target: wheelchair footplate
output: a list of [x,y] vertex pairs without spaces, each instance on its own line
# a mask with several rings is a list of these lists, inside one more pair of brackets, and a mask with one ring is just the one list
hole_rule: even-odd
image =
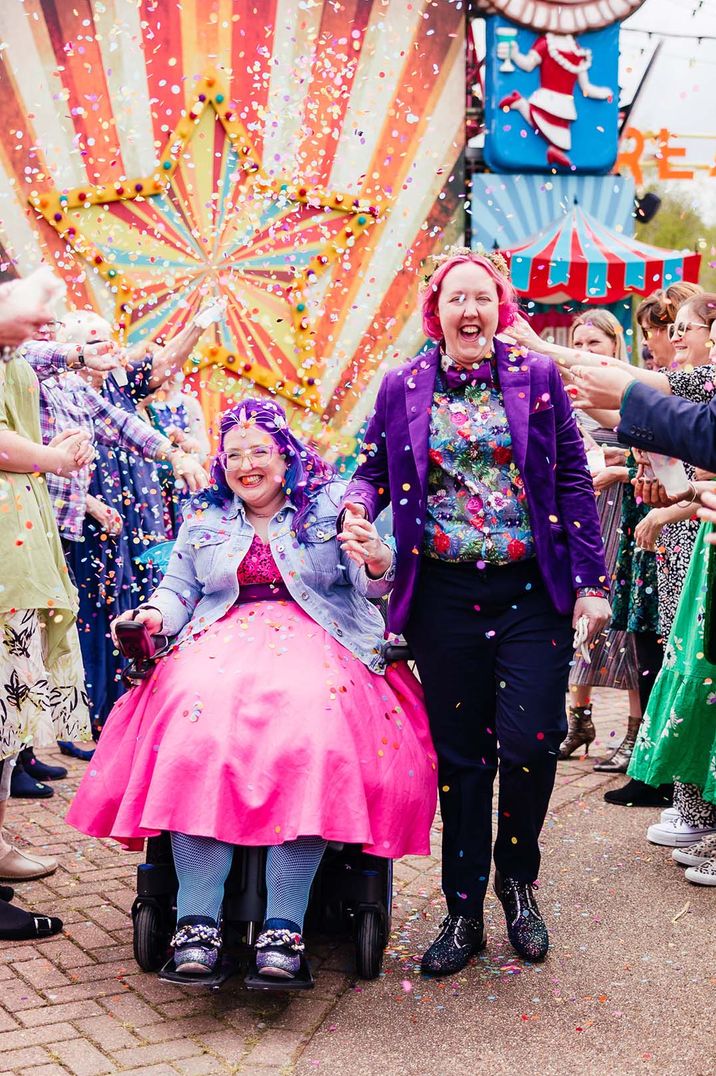
[[158,973],[159,980],[177,985],[217,990],[232,976],[238,972],[238,963],[224,953],[214,969],[207,974],[187,975],[177,971],[173,957],[167,961]]
[[247,974],[244,979],[244,983],[247,989],[276,992],[308,990],[314,988],[315,984],[310,965],[305,956],[301,954],[301,963],[298,973],[292,978],[288,978],[260,975],[256,966],[255,957],[251,959]]

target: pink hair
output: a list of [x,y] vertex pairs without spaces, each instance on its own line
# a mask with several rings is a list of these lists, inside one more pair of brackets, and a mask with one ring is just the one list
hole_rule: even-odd
[[458,264],[471,263],[483,268],[493,280],[496,286],[499,307],[497,331],[500,331],[512,323],[517,312],[516,294],[510,281],[485,257],[476,253],[455,254],[441,264],[433,274],[426,286],[422,302],[422,317],[423,329],[426,336],[436,341],[442,339],[443,334],[437,310],[442,283],[448,272]]

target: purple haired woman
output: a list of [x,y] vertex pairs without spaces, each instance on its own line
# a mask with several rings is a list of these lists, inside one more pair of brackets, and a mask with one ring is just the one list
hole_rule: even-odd
[[176,969],[189,977],[211,972],[222,944],[218,921],[234,846],[268,845],[266,922],[257,942],[257,965],[261,975],[290,978],[298,972],[303,949],[302,928],[310,888],[328,840],[359,844],[373,855],[427,854],[436,796],[435,763],[419,684],[404,665],[385,670],[382,654],[383,620],[369,600],[390,592],[395,559],[370,522],[359,519],[345,526],[339,546],[335,524],[345,488],[325,461],[290,432],[284,411],[270,399],[242,401],[223,416],[212,486],[190,502],[163,583],[134,615],[151,633],[173,636],[171,651],[157,662],[153,675],[118,701],[107,722],[93,760],[67,817],[81,831],[129,843],[169,830],[179,885],[174,945]]

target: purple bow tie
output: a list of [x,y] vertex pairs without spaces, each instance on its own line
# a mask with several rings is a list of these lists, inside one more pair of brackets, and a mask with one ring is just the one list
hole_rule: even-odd
[[462,389],[471,384],[481,384],[490,385],[492,381],[492,371],[490,359],[486,359],[478,366],[474,368],[463,368],[444,356],[441,365],[444,382],[448,390]]

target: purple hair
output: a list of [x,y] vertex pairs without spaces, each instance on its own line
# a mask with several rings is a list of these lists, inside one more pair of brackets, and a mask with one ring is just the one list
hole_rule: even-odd
[[197,496],[223,508],[233,497],[233,492],[227,483],[225,471],[220,459],[226,436],[232,429],[249,423],[270,435],[287,465],[284,483],[286,496],[296,509],[294,524],[297,540],[305,541],[305,522],[317,492],[331,482],[335,475],[334,468],[313,449],[302,442],[291,433],[285,412],[281,406],[270,398],[251,398],[242,401],[222,414],[219,430],[219,453],[214,457],[211,468],[212,486]]

